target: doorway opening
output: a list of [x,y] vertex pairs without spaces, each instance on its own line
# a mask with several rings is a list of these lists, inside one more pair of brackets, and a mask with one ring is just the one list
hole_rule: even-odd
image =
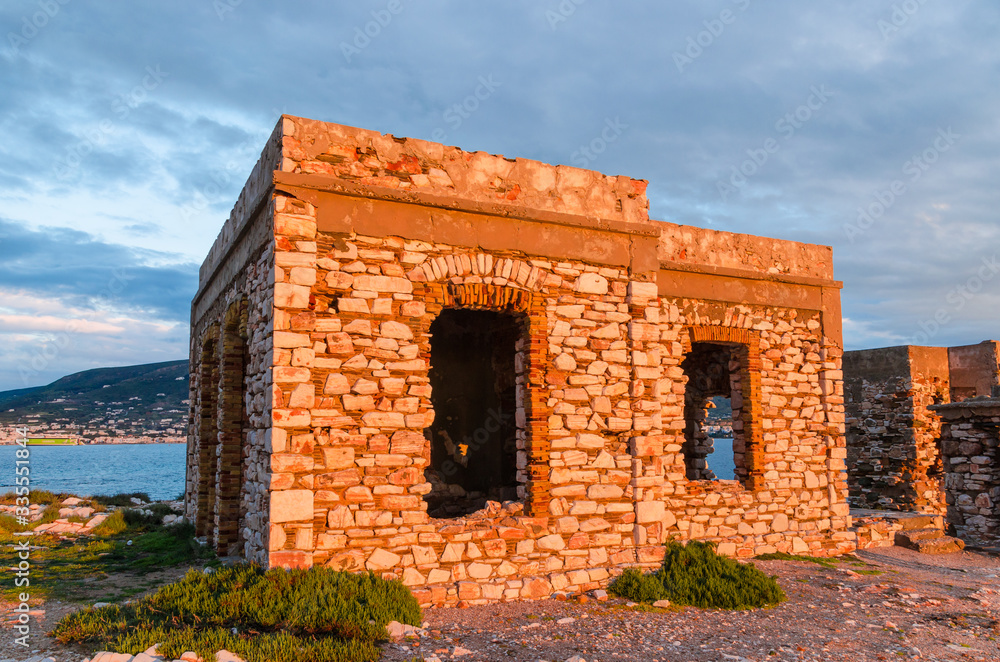
[[692,480],[747,480],[746,447],[742,416],[743,399],[741,382],[747,355],[745,346],[733,343],[695,342],[681,365],[687,378],[685,393],[685,434],[684,453],[687,479]]
[[424,473],[433,488],[425,497],[430,517],[451,518],[469,514],[485,507],[487,501],[518,500],[518,450],[524,448],[524,432],[518,430],[515,413],[524,401],[525,319],[523,315],[468,309],[445,309],[430,326],[431,339],[430,382],[434,422],[424,431],[431,443],[431,463]]

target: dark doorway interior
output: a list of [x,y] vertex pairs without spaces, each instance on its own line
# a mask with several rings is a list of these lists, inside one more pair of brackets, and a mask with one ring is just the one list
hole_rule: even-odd
[[487,500],[502,501],[517,499],[517,447],[515,415],[518,371],[517,344],[524,327],[522,317],[498,312],[462,309],[445,309],[431,325],[431,358],[430,379],[435,420],[425,432],[431,442],[431,465],[425,472],[433,490],[425,496],[430,516],[438,518],[458,517],[483,508]]

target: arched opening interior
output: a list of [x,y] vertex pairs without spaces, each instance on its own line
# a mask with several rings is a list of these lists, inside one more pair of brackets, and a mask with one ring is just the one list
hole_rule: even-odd
[[222,556],[239,553],[241,525],[241,496],[244,458],[245,402],[245,371],[247,350],[244,307],[246,303],[234,303],[228,313],[221,340],[222,345],[220,379],[220,396],[217,419],[218,437],[216,460],[216,475],[217,505],[215,510],[216,552]]
[[687,379],[685,390],[685,434],[684,453],[687,478],[691,480],[747,480],[748,473],[746,465],[746,437],[744,433],[742,380],[747,358],[746,346],[735,343],[695,342],[681,365]]
[[216,449],[218,438],[217,419],[216,415],[219,384],[218,379],[218,361],[216,355],[217,341],[211,332],[203,341],[198,371],[199,423],[198,448],[198,484],[197,513],[195,522],[196,536],[211,536],[214,532],[216,493]]
[[524,403],[525,319],[523,315],[472,309],[445,309],[431,325],[430,380],[435,421],[424,431],[431,444],[431,462],[425,474],[433,489],[424,497],[431,517],[444,518],[461,516],[483,508],[487,502],[517,500],[518,475],[517,454],[525,445],[524,431],[517,426],[516,410]]

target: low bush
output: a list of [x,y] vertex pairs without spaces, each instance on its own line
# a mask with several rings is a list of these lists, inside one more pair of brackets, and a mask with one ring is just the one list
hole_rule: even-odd
[[116,511],[112,513],[103,521],[94,528],[93,533],[99,536],[111,536],[116,535],[126,530],[128,526],[121,511]]
[[[30,490],[28,497],[28,504],[48,505],[72,496],[67,494],[55,494],[49,491],[41,490]],[[0,504],[9,505],[17,504],[18,495],[13,491],[0,495]]]
[[613,594],[639,602],[647,603],[666,599],[677,605],[725,609],[747,609],[777,604],[785,600],[785,594],[774,579],[750,564],[743,564],[716,553],[714,544],[694,541],[685,545],[675,542],[668,543],[663,564],[655,573],[643,574],[635,569],[628,569],[608,587]]
[[133,493],[122,493],[114,495],[101,495],[90,497],[92,502],[106,506],[129,507],[133,507],[136,505],[130,500],[135,497],[145,503],[149,503],[151,499],[148,493],[142,492],[135,492]]
[[213,659],[216,652],[224,648],[251,662],[295,662],[306,659],[316,662],[348,662],[378,659],[377,641],[386,637],[385,625],[392,620],[419,626],[421,614],[415,598],[401,582],[381,579],[372,574],[355,574],[320,568],[305,570],[264,569],[253,565],[236,565],[208,574],[192,570],[180,581],[163,587],[151,595],[128,604],[86,609],[63,618],[52,633],[61,643],[79,643],[91,647],[134,655],[157,643],[161,654],[174,658],[191,649],[205,659]]

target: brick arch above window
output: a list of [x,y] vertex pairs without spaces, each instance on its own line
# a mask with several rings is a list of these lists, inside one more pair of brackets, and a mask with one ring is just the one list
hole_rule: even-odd
[[710,342],[729,343],[747,345],[750,350],[757,358],[757,366],[759,370],[760,344],[760,332],[752,329],[741,328],[713,325],[696,325],[687,327],[686,332],[682,337],[685,352],[690,351],[692,342]]
[[472,253],[429,258],[406,273],[407,277],[415,283],[424,282],[446,281],[454,278],[465,279],[473,278],[477,279],[494,278],[503,280],[512,289],[523,289],[540,292],[551,272],[531,264],[527,260],[513,257],[503,258],[484,253]]

